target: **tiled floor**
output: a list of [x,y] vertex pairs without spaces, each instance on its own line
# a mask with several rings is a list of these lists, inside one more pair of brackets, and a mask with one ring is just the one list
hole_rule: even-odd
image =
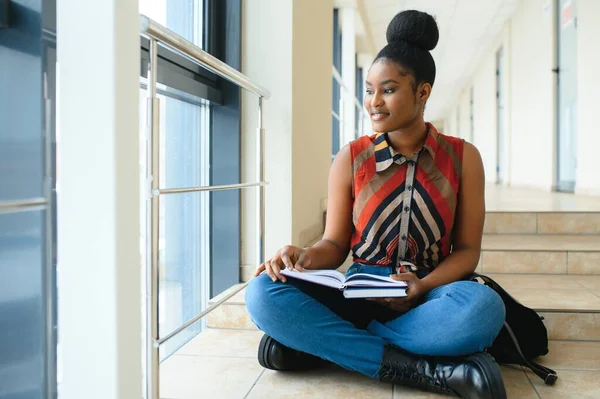
[[[342,398],[346,399],[363,398],[431,398],[439,396],[399,386],[391,386],[333,366],[316,371],[280,373],[262,369],[256,361],[256,351],[262,332],[247,330],[209,330],[193,340],[178,353],[164,362],[161,375],[161,398],[168,399],[224,398]],[[600,398],[600,342],[550,341],[550,355],[539,359],[541,363],[558,371],[559,379],[555,386],[546,388],[536,375],[524,372],[518,367],[502,366],[503,377],[509,398]]]

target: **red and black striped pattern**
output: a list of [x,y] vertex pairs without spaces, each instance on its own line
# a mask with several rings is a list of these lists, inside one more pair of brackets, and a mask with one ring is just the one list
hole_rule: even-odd
[[[361,137],[350,144],[353,172],[353,217],[354,229],[351,244],[355,262],[386,266],[396,266],[397,259],[409,261],[420,267],[430,269],[435,267],[450,253],[452,242],[452,231],[462,166],[463,140],[438,133],[432,125],[428,123],[428,134],[424,147],[408,158],[394,151],[384,133]],[[402,223],[408,223],[408,234],[400,235]],[[398,248],[405,248],[404,253],[398,254]],[[400,240],[406,241],[406,245],[398,245]]]

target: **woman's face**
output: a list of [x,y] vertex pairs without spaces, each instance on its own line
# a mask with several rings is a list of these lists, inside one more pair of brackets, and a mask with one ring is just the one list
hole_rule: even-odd
[[431,91],[431,85],[427,83],[415,84],[413,75],[403,70],[401,66],[392,61],[380,59],[371,66],[366,81],[366,91],[364,99],[364,105],[371,118],[373,130],[377,132],[389,132],[408,127],[423,119],[423,113],[424,105]]

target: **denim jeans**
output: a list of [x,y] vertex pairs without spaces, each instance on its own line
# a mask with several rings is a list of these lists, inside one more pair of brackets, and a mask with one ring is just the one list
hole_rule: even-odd
[[[414,354],[438,356],[462,356],[481,351],[490,346],[502,327],[505,317],[505,307],[499,295],[485,285],[469,281],[460,281],[436,288],[428,293],[420,305],[403,314],[365,299],[345,299],[340,291],[314,284],[288,278],[286,283],[272,281],[265,273],[252,280],[246,291],[246,305],[252,320],[258,328],[284,345],[325,359],[347,369],[360,372],[370,377],[376,377],[381,364],[384,345],[390,343]],[[347,275],[359,272],[384,275],[392,274],[392,268],[354,264],[349,268]]]

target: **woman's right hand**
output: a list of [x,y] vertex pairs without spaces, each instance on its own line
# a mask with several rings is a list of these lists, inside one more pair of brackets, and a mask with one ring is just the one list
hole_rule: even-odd
[[255,277],[259,275],[264,271],[275,282],[279,280],[286,282],[286,277],[279,272],[286,267],[290,270],[296,269],[301,272],[302,271],[310,266],[311,260],[308,248],[300,248],[292,245],[288,245],[283,247],[276,252],[275,256],[266,261],[257,268],[254,274]]

